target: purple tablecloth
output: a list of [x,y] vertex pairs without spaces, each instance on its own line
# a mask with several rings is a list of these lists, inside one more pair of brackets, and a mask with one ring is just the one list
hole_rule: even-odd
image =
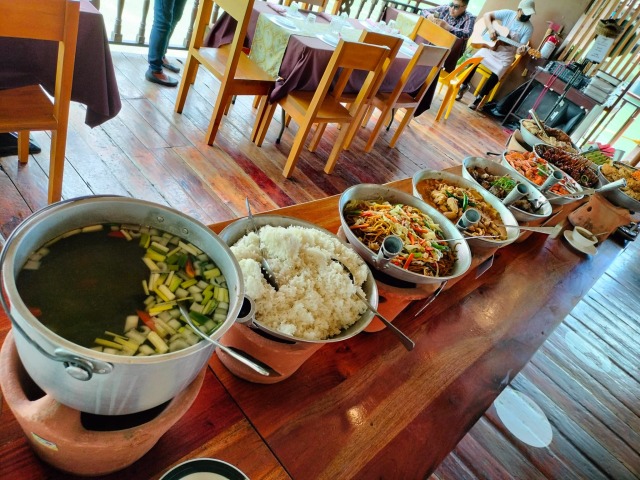
[[[87,106],[85,124],[95,127],[116,116],[121,108],[121,103],[104,23],[102,15],[86,0],[81,0],[78,38],[71,99]],[[55,84],[55,77],[57,57],[57,44],[49,41],[0,38],[0,88],[13,88],[40,83],[52,95]]]
[[[280,77],[269,97],[270,101],[274,102],[284,97],[292,90],[312,91],[316,89],[327,66],[335,48],[315,37],[291,35],[282,62],[279,73]],[[203,43],[207,46],[216,47],[232,42],[236,22],[226,14],[222,14]],[[379,91],[387,92],[391,91],[399,79],[410,60],[409,56],[399,53],[388,72],[381,86]],[[250,47],[255,31],[259,13],[276,14],[267,2],[257,1],[254,6],[245,41],[245,46]],[[430,69],[425,67],[414,70],[404,90],[410,92],[417,90],[423,83]],[[345,92],[356,92],[365,80],[366,72],[354,72]],[[316,13],[318,23],[330,23],[326,15]],[[350,19],[351,23],[360,28],[365,29],[356,19]]]

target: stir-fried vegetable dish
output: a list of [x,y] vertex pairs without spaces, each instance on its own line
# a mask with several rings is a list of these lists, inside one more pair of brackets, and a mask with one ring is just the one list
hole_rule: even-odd
[[456,223],[468,208],[475,208],[482,216],[478,223],[467,228],[464,232],[470,236],[494,236],[496,241],[507,240],[505,228],[496,225],[502,221],[500,215],[495,208],[485,201],[481,194],[474,189],[459,186],[435,179],[424,179],[417,184],[417,188],[423,199],[437,208],[448,218]]
[[438,224],[433,221],[429,216],[416,207],[400,204],[392,204],[386,201],[359,201],[353,200],[346,204],[344,211],[344,216],[351,230],[363,244],[376,253],[380,250],[382,242],[387,236],[396,235],[402,239],[404,244],[402,252],[390,261],[395,265],[415,273],[427,276],[448,276],[452,271],[456,258],[453,245],[438,241],[446,238]]

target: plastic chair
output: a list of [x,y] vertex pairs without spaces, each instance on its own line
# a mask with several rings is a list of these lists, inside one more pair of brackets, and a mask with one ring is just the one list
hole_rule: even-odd
[[79,2],[71,0],[25,0],[15,1],[3,0],[0,4],[3,19],[0,23],[0,36],[16,38],[45,40],[58,42],[58,56],[53,99],[50,99],[40,85],[30,85],[24,87],[0,90],[0,132],[18,132],[18,158],[20,163],[28,163],[29,139],[29,131],[52,130],[51,140],[48,193],[48,202],[52,203],[60,200],[61,196],[70,104],[79,20]]
[[207,144],[212,145],[223,117],[233,97],[239,95],[256,95],[266,98],[275,84],[275,79],[265,72],[242,51],[243,45],[255,0],[216,0],[216,4],[237,21],[236,29],[232,43],[218,48],[202,47],[205,31],[208,26],[213,7],[213,0],[201,0],[194,25],[194,29],[184,70],[177,96],[175,109],[176,113],[182,113],[189,89],[194,82],[199,65],[203,66],[221,82],[206,135]]
[[439,82],[441,83],[440,90],[445,86],[447,87],[447,91],[445,92],[445,96],[439,109],[435,120],[439,121],[446,109],[445,120],[449,117],[452,108],[461,85],[466,79],[474,68],[479,65],[483,58],[481,57],[473,57],[468,59],[457,67],[449,74],[445,77],[440,77]]
[[[340,40],[315,91],[291,91],[284,98],[273,104],[268,103],[262,104],[259,116],[262,120],[256,138],[256,145],[261,146],[277,105],[281,107],[299,126],[292,148],[283,171],[285,177],[290,177],[296,165],[304,144],[313,124],[337,123],[342,127],[333,147],[324,170],[327,173],[331,173],[335,166],[348,130],[346,127],[353,122],[363,100],[366,99],[389,53],[389,49],[384,47]],[[348,109],[341,104],[339,99],[351,75],[354,70],[369,72],[355,100]],[[335,77],[332,94],[328,94]],[[280,134],[285,130],[283,125]]]
[[[420,44],[416,52],[407,66],[392,92],[378,92],[373,99],[362,126],[366,125],[375,107],[381,111],[380,115],[364,149],[365,153],[371,151],[377,139],[386,120],[391,116],[391,120],[396,109],[405,109],[405,114],[390,142],[390,147],[394,148],[400,136],[413,117],[414,112],[443,65],[449,53],[449,49],[443,47]],[[432,67],[425,81],[419,90],[413,95],[403,92],[407,82],[415,69],[426,65]],[[391,127],[389,123],[387,130]]]
[[[484,85],[488,80],[492,73],[488,68],[481,64],[475,72],[483,77],[478,84],[475,90],[474,95],[476,98]],[[514,69],[520,61],[523,55],[518,54],[512,63],[505,72],[501,78],[506,78]],[[502,84],[500,79],[495,86],[488,95],[485,102],[491,102]]]

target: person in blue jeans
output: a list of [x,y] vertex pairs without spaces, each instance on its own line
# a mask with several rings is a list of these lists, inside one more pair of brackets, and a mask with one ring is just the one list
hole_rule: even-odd
[[179,67],[169,62],[166,57],[166,53],[171,35],[182,16],[187,0],[154,0],[154,18],[149,41],[149,50],[148,57],[149,67],[145,75],[146,79],[151,82],[170,87],[176,87],[179,81],[164,73],[163,68],[176,73],[180,71]]

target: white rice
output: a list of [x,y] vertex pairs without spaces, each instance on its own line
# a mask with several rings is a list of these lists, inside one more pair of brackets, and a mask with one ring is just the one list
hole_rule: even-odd
[[[322,340],[336,335],[357,321],[368,307],[355,295],[356,289],[364,295],[361,287],[367,277],[368,268],[362,259],[351,249],[334,237],[315,229],[295,226],[285,227],[263,226],[259,231],[260,238],[251,231],[230,248],[238,260],[244,277],[246,294],[254,300],[256,305],[256,320],[274,330],[306,340]],[[267,283],[261,272],[260,263],[260,244],[263,249],[280,287],[277,292]],[[340,260],[353,273],[353,282],[345,270],[334,258]]]

